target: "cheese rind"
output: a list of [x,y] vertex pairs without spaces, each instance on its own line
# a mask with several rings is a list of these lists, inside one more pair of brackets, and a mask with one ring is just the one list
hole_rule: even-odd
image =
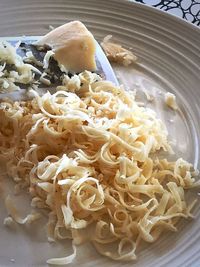
[[95,54],[96,50],[96,43],[94,38],[92,34],[88,30],[82,22],[78,21],[72,21],[61,26],[53,30],[47,34],[34,44],[37,46],[48,46],[55,52],[54,57],[58,62],[60,64],[64,66],[67,70],[75,72],[80,72],[85,70],[92,71],[96,70]]

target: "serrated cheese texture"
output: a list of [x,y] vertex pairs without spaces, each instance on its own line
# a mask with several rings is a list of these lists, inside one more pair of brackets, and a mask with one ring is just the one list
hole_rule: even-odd
[[36,44],[38,46],[48,46],[55,52],[54,57],[58,62],[60,64],[64,66],[67,70],[75,72],[80,72],[85,70],[92,71],[96,70],[95,53],[96,49],[96,45],[95,40],[91,32],[87,29],[85,25],[79,21],[72,21],[61,26],[53,30],[40,39]]

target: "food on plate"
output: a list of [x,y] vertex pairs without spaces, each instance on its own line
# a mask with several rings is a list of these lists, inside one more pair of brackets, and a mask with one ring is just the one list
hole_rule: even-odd
[[76,72],[80,72],[85,70],[92,71],[96,70],[95,53],[96,49],[96,45],[95,40],[93,36],[90,31],[86,28],[84,24],[79,21],[72,21],[54,29],[39,40],[35,44],[38,46],[47,46],[51,48],[54,53],[53,57],[57,60],[59,64],[64,66],[65,69],[71,71]]
[[[35,73],[41,74],[41,72],[36,68],[33,65],[25,63],[24,62],[21,56],[16,53],[16,48],[17,50],[18,46],[14,47],[10,44],[7,42],[2,41],[4,42],[0,42],[0,92],[9,92],[13,91],[20,90],[20,86],[17,84],[29,84],[33,82],[34,80]],[[7,67],[8,65],[9,69]]]
[[174,110],[177,110],[178,108],[178,106],[176,100],[176,96],[173,94],[169,92],[166,92],[164,98],[165,96],[165,102],[168,107]]
[[101,43],[102,48],[103,48],[105,53],[109,60],[109,61],[124,65],[125,66],[127,66],[137,61],[137,57],[130,51],[124,48],[120,45],[111,41],[112,35],[109,35],[105,37]]
[[[72,73],[76,72],[78,73],[85,70],[94,71],[96,70],[95,52],[96,52],[96,42],[92,34],[87,29],[84,24],[78,21],[72,21],[61,26],[51,31],[35,43],[35,47],[19,42],[14,46],[5,41],[0,41],[0,92],[9,92],[21,90],[23,83],[23,88],[35,87],[42,83],[48,87],[56,82],[62,82],[62,73]],[[59,69],[58,73],[52,72],[51,60],[53,57],[59,65]],[[23,52],[24,56],[18,54],[19,50]],[[35,48],[37,51],[37,58],[35,54]]]
[[[191,211],[196,201],[188,202],[185,196],[186,192],[197,185],[195,178],[197,174],[191,164],[180,158],[174,161],[168,161],[167,155],[171,153],[167,130],[153,110],[139,106],[135,99],[134,94],[103,80],[97,79],[97,74],[86,71],[77,75],[75,79],[68,77],[56,93],[52,94],[48,92],[40,97],[36,91],[32,90],[33,100],[25,101],[5,101],[0,104],[0,152],[1,159],[5,160],[8,174],[14,181],[19,188],[28,188],[32,199],[31,206],[37,210],[37,215],[32,211],[24,219],[13,215],[12,199],[8,195],[6,200],[9,216],[4,223],[10,225],[11,220],[23,223],[39,218],[38,212],[43,209],[48,212],[47,232],[49,241],[54,241],[58,239],[71,239],[74,251],[72,255],[62,258],[54,258],[46,261],[50,264],[66,264],[71,262],[76,255],[76,247],[85,241],[85,233],[90,232],[87,236],[101,254],[116,260],[135,260],[139,244],[142,240],[150,243],[155,242],[164,231],[177,231],[177,223],[180,218],[193,218]],[[159,151],[165,151],[166,157],[160,157]]]
[[[150,243],[155,242],[164,231],[177,231],[177,223],[180,218],[193,218],[192,210],[197,200],[188,202],[186,192],[200,183],[195,179],[198,173],[191,164],[180,157],[171,162],[168,157],[173,152],[168,140],[168,133],[165,126],[152,109],[141,107],[135,98],[135,94],[102,79],[98,74],[90,72],[96,69],[95,56],[95,39],[81,22],[74,21],[54,29],[35,44],[38,48],[46,46],[51,49],[46,51],[41,63],[30,50],[23,59],[16,52],[18,44],[14,48],[7,43],[0,44],[1,76],[0,80],[3,90],[20,90],[20,84],[29,84],[33,89],[29,90],[33,99],[13,101],[9,99],[0,102],[0,160],[5,162],[7,175],[4,179],[13,179],[16,193],[27,188],[31,198],[30,212],[23,219],[10,194],[6,196],[5,203],[9,215],[3,222],[8,227],[15,223],[26,225],[40,219],[44,210],[48,216],[47,229],[48,242],[66,239],[72,240],[73,253],[68,257],[48,259],[47,264],[68,264],[75,258],[77,246],[87,241],[91,241],[99,253],[115,260],[129,261],[137,259],[137,250],[142,240]],[[136,58],[131,52],[111,42],[108,36],[102,44],[110,59],[125,65],[135,62]],[[61,84],[56,87],[56,93],[47,92],[41,96],[36,85],[46,84],[50,85],[50,61],[53,56],[58,62],[62,75]],[[175,109],[175,96],[168,93],[166,103]],[[5,68],[8,63],[15,69],[9,71]],[[35,74],[39,74],[39,80],[35,79]],[[80,72],[72,75],[69,71]]]

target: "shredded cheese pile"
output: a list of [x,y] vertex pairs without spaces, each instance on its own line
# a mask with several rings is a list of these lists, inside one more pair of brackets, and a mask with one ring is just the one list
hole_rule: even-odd
[[[41,96],[33,90],[34,100],[25,102],[1,102],[0,107],[0,153],[7,161],[7,172],[14,180],[18,187],[24,188],[28,187],[32,200],[32,206],[41,209],[46,209],[49,213],[49,220],[47,226],[48,240],[52,241],[58,239],[73,239],[74,253],[68,257],[48,260],[48,264],[65,264],[71,262],[76,254],[76,245],[83,242],[83,232],[91,228],[91,241],[100,253],[115,260],[136,260],[136,250],[141,240],[151,243],[157,239],[164,230],[176,231],[178,219],[192,217],[191,210],[196,202],[187,203],[185,199],[185,192],[196,185],[195,178],[198,172],[193,170],[192,165],[180,158],[173,162],[160,158],[158,152],[163,151],[170,153],[171,149],[167,139],[167,129],[152,110],[139,106],[135,100],[134,95],[120,87],[115,87],[112,83],[105,81],[96,81],[96,74],[85,72],[76,76],[76,82],[73,87],[69,77],[57,93],[53,94],[47,93]],[[11,210],[10,215],[15,220]]]
[[[34,82],[35,73],[41,74],[41,72],[36,68],[32,65],[27,63],[24,63],[23,58],[19,55],[18,55],[16,51],[18,47],[17,48],[18,43],[14,48],[12,45],[5,41],[1,41],[0,44],[0,92],[10,92],[20,90],[20,86],[16,84],[29,84]],[[7,64],[11,69],[10,71],[7,67]]]

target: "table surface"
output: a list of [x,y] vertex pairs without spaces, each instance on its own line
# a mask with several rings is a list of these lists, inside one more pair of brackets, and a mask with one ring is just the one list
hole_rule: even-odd
[[157,8],[167,12],[178,16],[198,26],[200,26],[200,0],[135,0],[135,2],[137,2],[149,5]]

